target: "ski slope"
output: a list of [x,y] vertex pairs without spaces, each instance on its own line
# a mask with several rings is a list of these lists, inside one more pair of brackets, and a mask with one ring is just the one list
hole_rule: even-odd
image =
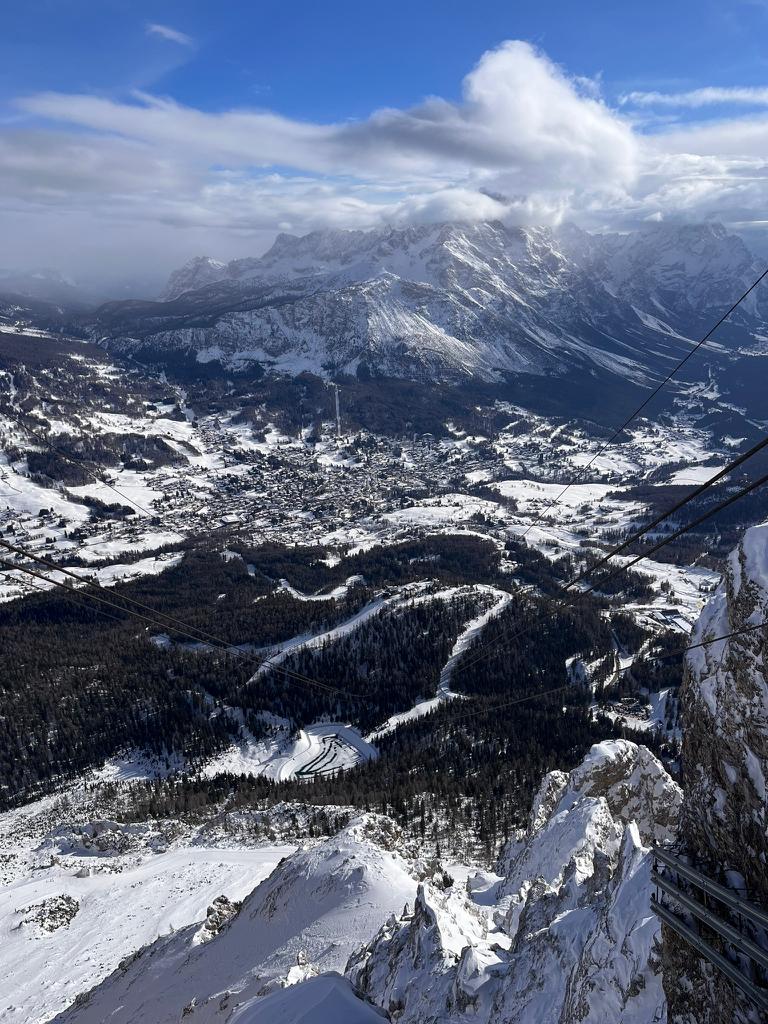
[[376,758],[378,754],[374,746],[360,735],[353,727],[340,723],[316,723],[301,730],[298,736],[287,750],[277,753],[252,770],[276,781],[284,781],[292,778],[307,779],[318,776],[327,776],[353,767],[365,761]]
[[364,584],[364,578],[358,574],[348,577],[346,581],[326,593],[306,594],[291,585],[287,579],[278,580],[278,587],[297,600],[312,602],[335,600],[340,600],[347,596],[352,587]]
[[[494,595],[497,599],[494,605],[468,622],[455,642],[448,660],[441,671],[439,682],[435,696],[429,699],[418,701],[412,708],[389,717],[385,723],[367,736],[366,740],[371,743],[390,733],[403,724],[431,713],[443,702],[461,696],[451,691],[451,682],[454,671],[461,658],[480,634],[485,625],[508,605],[512,598],[508,592],[483,584],[477,584],[474,589],[479,592]],[[431,596],[438,597],[452,596],[457,591],[454,590]]]
[[253,683],[289,657],[305,648],[319,648],[354,631],[369,619],[384,610],[400,603],[400,596],[391,598],[377,597],[340,625],[326,631],[314,634],[303,634],[293,638],[280,645],[278,650],[263,661],[249,681]]

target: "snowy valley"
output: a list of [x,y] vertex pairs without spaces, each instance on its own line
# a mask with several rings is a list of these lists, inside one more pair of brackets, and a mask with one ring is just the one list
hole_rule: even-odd
[[[765,592],[768,502],[760,490],[713,516],[709,513],[764,467],[764,457],[715,485],[601,568],[604,555],[707,481],[763,436],[767,304],[756,294],[641,415],[617,429],[753,274],[756,262],[742,241],[718,226],[656,226],[623,235],[591,235],[573,228],[516,230],[494,223],[280,236],[265,256],[226,263],[201,257],[173,274],[161,299],[89,303],[17,295],[0,301],[0,625],[4,646],[0,732],[0,1015],[10,1023],[369,1024],[689,1024],[681,992],[698,970],[663,932],[651,902],[653,846],[672,847],[733,885],[765,890],[765,633],[687,653],[684,647],[762,620]],[[628,567],[685,521],[701,516],[701,525]],[[754,1024],[749,1007],[735,1002],[733,1021]],[[705,970],[701,989],[727,998]]]

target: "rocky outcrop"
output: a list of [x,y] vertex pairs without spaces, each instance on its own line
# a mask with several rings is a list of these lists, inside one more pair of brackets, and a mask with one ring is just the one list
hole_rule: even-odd
[[569,775],[557,771],[546,776],[535,799],[527,831],[505,849],[499,868],[501,876],[490,904],[482,907],[467,891],[438,892],[427,883],[420,887],[414,911],[389,920],[368,945],[352,956],[347,969],[349,980],[400,1024],[458,1022],[524,1024],[647,1022],[664,1020],[665,1006],[660,977],[659,927],[650,909],[650,857],[647,843],[673,836],[682,793],[652,753],[625,740],[597,744],[582,764]]
[[579,767],[571,773],[567,795],[562,797],[556,806],[559,811],[571,807],[581,796],[600,795],[604,797],[614,817],[622,821],[633,820],[637,825],[642,841],[647,845],[663,844],[671,840],[677,829],[682,797],[679,787],[669,785],[669,776],[648,748],[624,741],[597,744]]
[[[768,629],[760,629],[689,652],[681,700],[683,730],[682,773],[684,799],[679,849],[708,875],[753,900],[768,905],[768,816],[766,806],[766,779],[768,775]],[[692,639],[693,644],[765,622],[768,611],[768,524],[748,530],[738,549],[731,554],[722,584],[703,611]],[[752,1006],[718,973],[702,963],[672,932],[665,928],[665,984],[670,1004],[670,1020],[677,1024],[739,1024],[760,1019]]]
[[240,910],[241,903],[236,901],[230,901],[226,895],[219,895],[207,909],[205,920],[193,937],[193,944],[201,944],[209,941],[217,935],[223,928],[227,926]]

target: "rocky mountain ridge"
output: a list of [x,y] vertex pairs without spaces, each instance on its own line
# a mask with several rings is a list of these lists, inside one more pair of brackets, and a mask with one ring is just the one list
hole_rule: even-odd
[[379,1018],[407,1024],[497,1021],[522,1022],[643,1022],[663,1018],[664,1001],[659,974],[658,925],[650,911],[649,842],[674,833],[681,792],[657,759],[646,749],[621,739],[595,745],[582,765],[569,775],[553,772],[543,781],[528,828],[505,848],[497,874],[471,873],[465,889],[440,868],[402,858],[397,827],[381,816],[365,814],[331,838],[288,857],[244,902],[237,915],[214,913],[216,929],[193,926],[153,943],[56,1019],[71,1024],[110,1019],[118,1023],[145,1020],[150,1006],[155,1021],[262,1021],[272,1008],[285,1022],[325,1020],[314,1001],[322,991],[327,1015],[335,1006],[353,1022]]
[[[718,226],[655,225],[629,235],[590,235],[578,229],[514,228],[492,222],[476,224],[449,223],[366,231],[318,231],[302,237],[280,235],[264,257],[223,263],[200,256],[173,274],[161,302],[116,302],[100,307],[88,326],[91,335],[118,351],[183,355],[200,363],[218,362],[232,370],[257,365],[277,372],[376,375],[422,380],[501,382],[515,376],[625,379],[644,387],[685,354],[705,322],[731,304],[755,275],[756,261],[741,239]],[[747,300],[729,327],[731,340],[748,352],[761,350],[768,303],[756,293]],[[712,347],[707,359],[724,359],[723,343]]]
[[[551,772],[543,781],[533,807],[527,831],[506,847],[498,867],[501,878],[493,888],[482,875],[469,878],[467,896],[453,890],[444,893],[427,884],[420,886],[414,912],[387,922],[373,941],[351,958],[347,973],[356,986],[400,1024],[497,1021],[544,1024],[560,1022],[646,1021],[663,1019],[664,1003],[660,977],[659,927],[650,910],[650,855],[646,844],[674,834],[681,792],[651,752],[625,740],[598,744],[573,773]],[[490,908],[486,917],[478,913],[478,904]],[[637,802],[638,790],[648,797]]]

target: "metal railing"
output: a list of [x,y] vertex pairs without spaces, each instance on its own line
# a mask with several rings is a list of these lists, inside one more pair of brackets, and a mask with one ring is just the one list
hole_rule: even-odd
[[704,958],[723,973],[734,984],[748,996],[761,1010],[768,1011],[768,992],[755,986],[735,965],[715,949],[698,934],[660,902],[653,897],[652,902],[653,908],[658,917],[671,928]]
[[723,938],[768,971],[768,952],[759,946],[737,929],[684,892],[664,876],[652,871],[652,878],[658,888],[669,895],[689,912],[716,932]]
[[[768,912],[757,904],[744,899],[666,850],[653,849],[654,862],[650,877],[656,887],[656,895],[651,896],[651,905],[655,914],[685,942],[747,996],[764,1012],[768,1012],[768,989],[752,980],[741,968],[684,920],[682,915],[662,900],[663,893],[692,917],[693,922],[706,926],[753,965],[753,972],[768,972],[768,951],[743,932],[743,921],[762,931],[768,931]],[[738,916],[738,928],[706,903],[708,895]],[[694,893],[684,891],[678,883],[682,879],[703,895],[702,900]],[[661,863],[678,877],[675,882],[657,867]]]
[[[655,860],[685,880],[706,895],[703,903],[696,895],[684,891],[655,865],[651,875],[659,893],[666,895],[694,919],[703,924],[746,958],[759,970],[768,972],[768,951],[744,934],[743,923],[745,919],[761,930],[768,930],[768,913],[760,907],[744,899],[665,850],[653,849]],[[700,955],[721,972],[763,1011],[768,1011],[768,989],[754,983],[739,966],[714,947],[710,942],[657,896],[652,896],[652,908],[659,918]],[[705,904],[707,894],[738,915],[739,928]]]
[[740,897],[732,890],[716,882],[663,849],[654,848],[653,852],[655,859],[671,869],[700,889],[715,897],[719,901],[741,914],[759,927],[768,930],[768,912],[753,902],[749,902]]

